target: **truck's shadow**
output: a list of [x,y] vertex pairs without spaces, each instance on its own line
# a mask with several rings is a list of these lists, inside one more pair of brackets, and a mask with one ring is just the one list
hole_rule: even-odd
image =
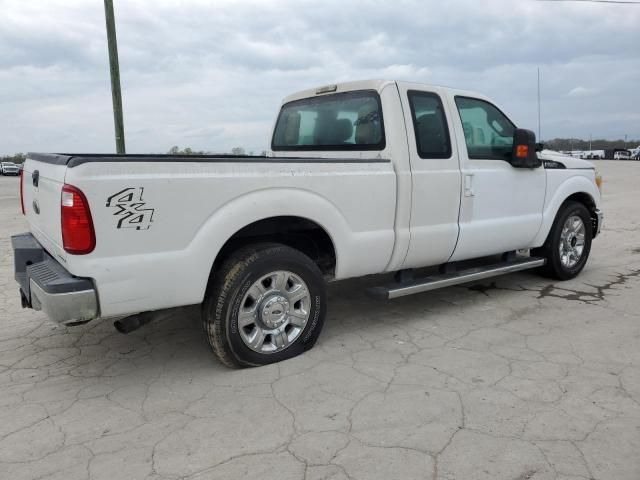
[[[397,330],[418,328],[426,333],[435,324],[434,313],[439,319],[459,315],[465,308],[487,300],[486,288],[475,286],[452,287],[433,292],[411,296],[388,302],[369,299],[365,294],[365,289],[372,284],[372,279],[366,278],[333,283],[328,286],[329,308],[323,331],[313,353],[314,357],[321,356],[325,346],[333,352],[355,335],[385,336],[391,327]],[[235,371],[223,366],[216,358],[205,339],[199,306],[176,309],[162,318],[126,335],[117,332],[109,322],[104,321],[97,324],[69,329],[70,334],[79,334],[80,338],[94,336],[100,345],[108,349],[103,357],[114,360],[98,375],[119,375],[128,368],[144,369],[151,375],[159,368],[187,375],[196,371],[212,374]],[[512,275],[509,284],[517,284],[520,279],[525,283],[532,284],[537,278],[528,274]],[[524,295],[515,289],[499,289],[491,295]],[[90,358],[78,359],[79,364],[91,362]],[[419,318],[419,324],[414,323]]]

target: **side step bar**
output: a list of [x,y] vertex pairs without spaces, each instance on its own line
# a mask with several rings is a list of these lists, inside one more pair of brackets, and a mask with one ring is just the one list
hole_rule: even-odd
[[386,300],[460,284],[484,279],[500,275],[543,266],[547,260],[543,258],[533,257],[516,257],[515,259],[502,262],[481,267],[470,268],[452,273],[446,273],[428,276],[423,278],[403,283],[396,283],[385,286],[372,287],[367,290],[367,294],[373,298]]

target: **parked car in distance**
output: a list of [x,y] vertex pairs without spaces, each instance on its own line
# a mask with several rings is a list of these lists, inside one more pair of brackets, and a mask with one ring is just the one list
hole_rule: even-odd
[[532,131],[520,129],[488,97],[468,91],[397,81],[372,80],[338,84],[294,93],[284,100],[274,127],[268,156],[55,154],[29,153],[23,169],[21,203],[31,232],[12,237],[16,275],[24,306],[44,311],[53,320],[68,325],[111,318],[119,330],[127,333],[152,319],[155,311],[200,303],[205,334],[216,356],[228,366],[258,366],[293,357],[311,348],[320,334],[327,309],[326,282],[374,274],[393,273],[368,291],[376,299],[390,299],[531,268],[563,281],[581,273],[603,221],[598,178],[591,162],[539,149]]
[[20,173],[20,167],[14,163],[10,162],[0,162],[0,170],[3,176],[4,175],[19,175]]
[[632,157],[631,152],[627,150],[619,150],[614,153],[614,159],[617,160],[630,160]]

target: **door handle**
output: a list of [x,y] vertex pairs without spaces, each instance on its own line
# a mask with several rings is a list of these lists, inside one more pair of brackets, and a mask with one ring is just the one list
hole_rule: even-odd
[[465,174],[464,177],[464,196],[467,197],[472,197],[476,194],[474,194],[473,185],[473,174]]

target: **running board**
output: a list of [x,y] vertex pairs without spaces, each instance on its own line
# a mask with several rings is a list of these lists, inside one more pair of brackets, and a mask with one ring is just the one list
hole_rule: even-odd
[[433,290],[460,284],[484,279],[500,275],[543,266],[546,261],[544,258],[532,257],[521,257],[511,260],[480,267],[470,268],[452,273],[446,273],[428,276],[423,278],[403,283],[396,283],[385,286],[372,287],[367,290],[367,294],[373,298],[386,300]]

